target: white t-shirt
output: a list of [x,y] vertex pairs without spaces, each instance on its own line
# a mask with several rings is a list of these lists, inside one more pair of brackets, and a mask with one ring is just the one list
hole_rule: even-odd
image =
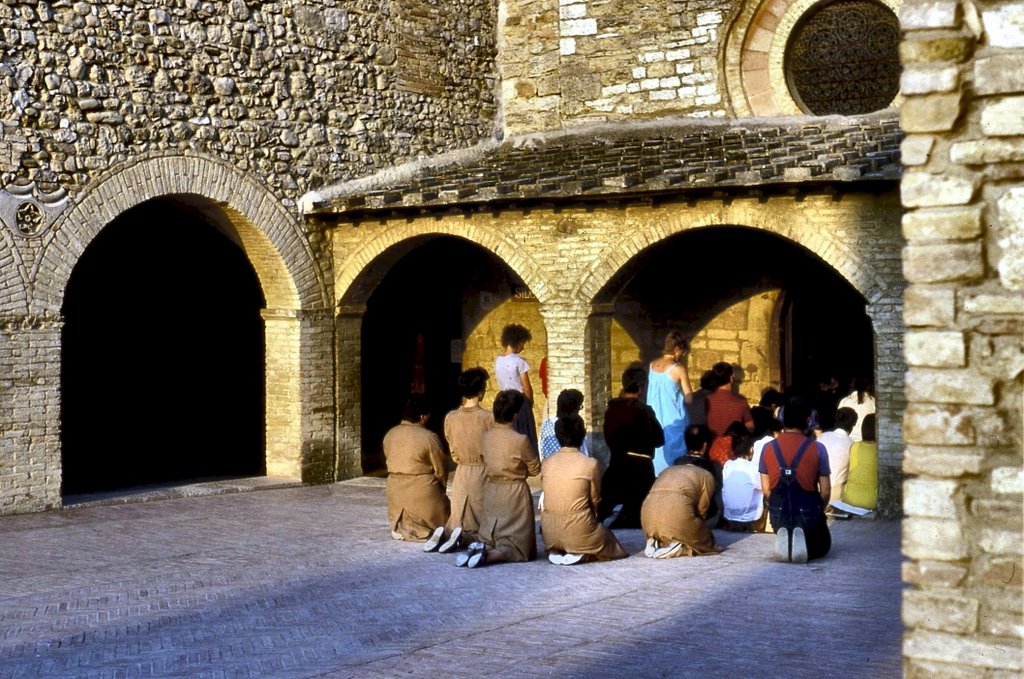
[[723,483],[722,496],[724,507],[724,515],[726,519],[739,522],[746,522],[758,520],[762,516],[763,510],[763,495],[760,476],[757,465],[753,461],[740,458],[725,462],[723,469]]
[[752,463],[754,464],[755,469],[759,469],[760,462],[764,447],[773,440],[776,438],[769,433],[754,442],[753,447]]
[[843,429],[837,429],[821,434],[816,440],[826,448],[828,454],[831,473],[830,478],[832,496],[839,500],[842,496],[842,491],[847,480],[850,463],[850,451],[854,441]]
[[496,359],[495,366],[495,376],[500,390],[506,390],[513,389],[523,393],[523,387],[520,375],[529,371],[529,365],[520,355],[515,353],[500,356]]

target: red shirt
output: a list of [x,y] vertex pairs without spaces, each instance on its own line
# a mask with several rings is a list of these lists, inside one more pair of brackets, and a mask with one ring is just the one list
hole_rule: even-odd
[[708,456],[712,460],[723,466],[728,461],[735,459],[732,448],[733,444],[732,436],[719,436],[712,444]]
[[732,422],[740,421],[749,426],[753,421],[752,415],[747,399],[732,392],[730,386],[716,391],[708,395],[705,402],[705,410],[707,414],[707,426],[716,438],[721,436]]
[[[797,481],[803,489],[814,492],[818,490],[818,477],[823,476],[828,477],[830,473],[827,453],[824,447],[813,440],[804,453],[796,470]],[[768,474],[770,487],[774,489],[781,476],[781,469],[775,455],[773,444],[769,442],[764,447],[761,458],[759,472]],[[792,463],[800,446],[806,438],[803,434],[792,432],[783,432],[775,439],[781,448],[783,459],[787,465]]]

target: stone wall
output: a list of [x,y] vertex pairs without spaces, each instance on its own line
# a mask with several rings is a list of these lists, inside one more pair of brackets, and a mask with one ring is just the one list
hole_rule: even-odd
[[902,147],[906,171],[902,184],[905,276],[909,284],[905,297],[906,341],[905,492],[903,534],[904,578],[911,586],[903,597],[905,671],[908,677],[1011,677],[1024,671],[1022,577],[1022,542],[1024,475],[1022,468],[1022,375],[1024,364],[1024,75],[1024,3],[967,2],[907,0],[901,13],[904,105],[900,122],[908,135]]
[[[336,437],[336,420],[354,413],[335,414],[335,342],[330,245],[305,229],[296,201],[306,192],[416,157],[471,145],[493,136],[496,121],[495,6],[482,0],[455,0],[443,6],[418,2],[266,1],[97,2],[0,2],[0,320],[0,514],[60,506],[60,312],[66,280],[82,252],[103,227],[130,207],[151,198],[185,196],[242,246],[256,271],[266,297],[267,393],[267,465],[269,472],[320,482],[355,473],[346,436]],[[347,368],[337,384],[352,380]]]
[[721,29],[732,4],[723,0],[669,0],[640,4],[591,0],[545,0],[541,2],[510,0],[502,4],[500,20],[499,64],[505,131],[509,134],[570,126],[594,121],[647,118],[681,113],[695,117],[725,117],[724,83],[717,59],[722,39]]

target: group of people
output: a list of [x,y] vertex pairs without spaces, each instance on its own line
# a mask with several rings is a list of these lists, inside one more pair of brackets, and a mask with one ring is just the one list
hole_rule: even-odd
[[[685,363],[689,347],[681,333],[668,333],[662,355],[645,368],[641,363],[628,367],[622,376],[622,392],[607,403],[603,433],[611,456],[606,470],[590,455],[582,410],[583,394],[571,388],[558,395],[556,415],[542,423],[539,440],[533,414],[529,364],[520,356],[531,335],[525,327],[512,323],[502,333],[503,352],[495,362],[495,377],[500,389],[489,412],[480,406],[490,375],[482,368],[468,369],[458,377],[462,405],[446,415],[443,429],[456,470],[447,494],[447,466],[440,438],[426,428],[427,408],[422,396],[411,395],[400,423],[385,435],[384,448],[389,474],[387,484],[388,517],[394,539],[425,541],[424,551],[457,552],[455,565],[473,568],[489,563],[532,560],[537,556],[536,519],[529,477],[541,475],[540,526],[548,560],[559,566],[628,556],[611,528],[642,528],[646,539],[644,554],[655,559],[720,553],[711,527],[748,531],[764,531],[768,519],[776,533],[775,553],[781,561],[803,562],[826,554],[831,544],[826,515],[833,493],[850,501],[846,508],[875,502],[857,484],[871,455],[858,455],[852,439],[844,454],[842,436],[823,434],[818,441],[808,429],[812,421],[812,406],[797,394],[753,408],[733,388],[733,367],[721,362],[701,378],[705,422],[691,423],[687,412],[695,400]],[[838,409],[835,429],[851,434],[858,418],[853,408]],[[873,415],[856,428],[863,436],[872,435]]]

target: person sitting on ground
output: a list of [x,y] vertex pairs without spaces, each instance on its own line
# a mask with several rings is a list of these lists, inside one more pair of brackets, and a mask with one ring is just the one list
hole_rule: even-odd
[[842,500],[843,489],[846,483],[850,464],[850,452],[853,441],[850,434],[857,422],[857,412],[850,408],[842,407],[837,410],[834,417],[835,428],[818,436],[817,440],[827,450],[831,475],[830,480],[833,500]]
[[759,468],[763,447],[768,443],[773,440],[782,429],[782,423],[774,417],[771,409],[761,406],[755,406],[751,410],[754,421],[754,428],[752,434],[754,438],[752,462]]
[[619,397],[610,400],[604,416],[604,437],[610,452],[610,462],[602,480],[602,496],[598,516],[602,521],[614,515],[614,508],[621,505],[618,513],[610,523],[610,528],[639,528],[641,506],[655,479],[653,463],[654,450],[665,442],[663,431],[652,408],[644,403],[641,397],[647,378],[647,370],[640,364],[628,367],[621,377],[623,389]]
[[484,434],[481,445],[486,477],[483,493],[481,519],[479,534],[481,542],[471,544],[469,551],[458,555],[455,565],[473,567],[486,563],[506,561],[529,561],[536,557],[536,527],[532,493],[526,478],[540,474],[541,465],[537,454],[526,436],[513,430],[513,424],[523,405],[524,395],[513,388],[497,393],[493,404],[494,426]]
[[600,500],[601,469],[597,461],[582,454],[580,447],[585,437],[585,426],[579,415],[569,414],[559,418],[555,425],[556,436],[563,447],[542,462],[542,484],[544,501],[541,511],[542,533],[550,562],[557,565],[568,565],[590,560],[600,561],[621,558],[628,556],[614,535],[596,518]]
[[[540,431],[540,458],[542,462],[549,456],[558,451],[561,447],[555,432],[555,424],[558,419],[570,415],[578,415],[583,406],[584,396],[578,389],[566,389],[559,393],[556,403],[556,416],[547,419],[542,423]],[[581,452],[586,456],[590,457],[588,442],[586,437],[580,447]]]
[[726,462],[723,468],[723,488],[722,492],[724,521],[724,529],[742,532],[762,532],[765,527],[767,516],[764,510],[764,495],[757,466],[751,461],[754,439],[752,435],[736,437],[733,448],[734,459]]
[[493,414],[479,405],[484,395],[489,375],[485,369],[477,367],[462,372],[458,379],[458,386],[462,399],[462,405],[447,414],[444,423],[444,432],[453,459],[457,465],[452,481],[450,495],[452,512],[445,528],[448,538],[442,545],[432,539],[424,547],[429,552],[433,541],[439,552],[444,553],[478,540],[478,533],[485,476],[481,448],[483,434],[493,426],[494,420]]
[[733,421],[726,429],[723,435],[714,439],[709,450],[708,458],[717,464],[721,467],[734,458],[733,448],[736,440],[748,437],[751,433],[745,424],[739,421]]
[[774,388],[768,387],[763,391],[758,405],[762,408],[767,409],[773,418],[779,418],[778,412],[784,402],[784,398],[783,394]]
[[877,458],[876,415],[870,414],[865,417],[862,428],[863,440],[853,443],[850,452],[850,463],[848,476],[843,493],[842,500],[851,505],[865,509],[873,510],[876,506],[878,485],[877,478]]
[[855,442],[863,440],[862,429],[865,418],[870,414],[875,414],[876,408],[876,402],[871,393],[871,379],[863,377],[858,377],[851,381],[850,393],[839,402],[838,406],[852,408],[858,415],[858,425],[851,431],[851,437]]
[[712,434],[706,425],[690,425],[685,432],[686,443],[690,452],[677,460],[676,464],[684,465],[689,464],[698,466],[712,474],[715,484],[715,495],[706,514],[708,526],[712,528],[717,527],[723,518],[722,511],[721,489],[722,485],[721,466],[711,461],[708,457],[712,439]]
[[744,397],[734,393],[734,369],[732,365],[726,362],[718,362],[712,368],[716,390],[706,397],[707,425],[715,438],[723,435],[730,424],[735,421],[740,421],[749,431],[753,426],[753,420],[748,401]]
[[714,466],[706,457],[708,432],[705,425],[690,425],[686,431],[688,453],[658,476],[642,506],[641,515],[643,529],[646,538],[645,557],[660,558],[714,554],[721,552],[710,529],[716,519],[710,515],[715,501],[716,483],[714,475],[707,469],[707,465]]
[[824,510],[830,499],[830,471],[827,452],[822,445],[804,435],[812,410],[805,399],[793,395],[785,403],[783,415],[783,432],[765,447],[760,464],[762,489],[769,501],[770,522],[776,532],[775,555],[781,561],[801,563],[824,556],[831,548],[831,538]]
[[442,533],[450,513],[450,504],[446,493],[447,467],[441,440],[425,426],[429,418],[429,404],[423,395],[411,394],[403,411],[402,422],[388,431],[383,440],[383,448],[388,474],[386,486],[387,513],[392,536],[396,540],[422,541],[432,537],[439,528]]

